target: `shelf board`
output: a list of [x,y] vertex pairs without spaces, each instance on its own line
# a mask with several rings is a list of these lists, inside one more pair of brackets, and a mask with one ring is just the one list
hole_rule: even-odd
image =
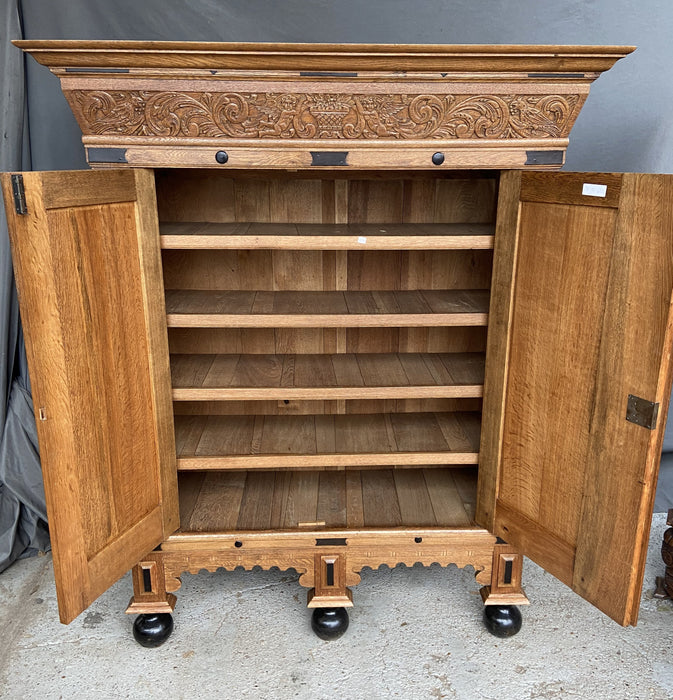
[[374,470],[269,472],[265,471],[211,472],[183,473],[179,475],[181,532],[270,531],[340,528],[467,527],[473,525],[477,486],[477,470],[473,468],[382,469]]
[[483,395],[484,353],[397,353],[365,354],[345,353],[341,354],[291,354],[285,355],[263,354],[171,355],[173,399],[180,401],[264,400],[404,399],[409,398],[478,398]]
[[175,415],[175,424],[178,470],[229,469],[308,469],[357,467],[381,465],[460,465],[477,463],[480,437],[480,414],[476,412],[450,413],[332,414],[308,415]]
[[488,290],[336,291],[254,291],[166,290],[167,325],[171,327],[382,327],[441,326],[487,326],[490,294]]
[[160,224],[161,247],[165,249],[269,249],[356,250],[379,249],[393,250],[426,249],[492,249],[494,244],[494,225],[474,223],[428,224],[408,223],[398,224],[323,224],[267,223],[238,223],[166,222]]

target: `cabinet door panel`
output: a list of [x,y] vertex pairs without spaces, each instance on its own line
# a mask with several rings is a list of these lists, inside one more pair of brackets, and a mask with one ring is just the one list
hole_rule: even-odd
[[[671,300],[673,288],[673,178],[668,176],[565,173],[506,173],[503,177],[500,224],[496,236],[494,288],[498,290],[491,309],[484,410],[486,426],[481,455],[480,521],[621,624],[636,624],[657,472],[671,383]],[[656,428],[650,429],[626,420],[629,394],[660,404]]]
[[163,290],[153,177],[150,171],[23,173],[27,214],[15,213],[9,175],[2,176],[22,319],[24,326],[42,462],[61,620],[68,623],[178,525],[175,459]]

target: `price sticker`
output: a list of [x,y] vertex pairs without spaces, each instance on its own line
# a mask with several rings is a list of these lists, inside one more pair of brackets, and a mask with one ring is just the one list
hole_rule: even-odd
[[582,190],[582,195],[589,196],[604,198],[607,192],[607,185],[602,184],[598,184],[584,183]]

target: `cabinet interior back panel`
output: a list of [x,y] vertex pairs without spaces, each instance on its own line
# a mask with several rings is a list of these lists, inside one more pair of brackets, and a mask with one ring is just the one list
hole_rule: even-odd
[[456,289],[487,289],[490,285],[492,254],[490,250],[345,251],[280,250],[163,250],[164,278],[166,289],[302,291],[327,291],[345,289],[357,291],[374,290]]
[[455,177],[450,173],[437,173],[431,177],[421,174],[403,178],[386,173],[377,173],[377,178],[362,178],[353,173],[344,174],[341,178],[318,179],[306,173],[283,173],[269,178],[243,173],[227,173],[179,169],[157,172],[157,190],[159,217],[161,221],[253,222],[298,223],[492,223],[495,219],[497,181],[495,177],[476,177],[463,173]]
[[[276,353],[283,354],[299,352],[312,353],[335,353],[343,348],[344,352],[390,353],[397,352],[481,352],[485,351],[486,327],[476,327],[456,328],[432,327],[347,328],[343,329],[329,328],[172,328],[168,330],[171,354],[186,354]],[[343,342],[337,342],[341,333],[344,337]]]
[[476,470],[472,468],[432,469],[403,469],[357,470],[333,472],[300,471],[294,472],[257,471],[182,473],[179,480],[182,532],[208,532],[250,530],[325,528],[406,527],[470,527],[473,523],[476,489]]
[[351,414],[371,414],[437,412],[472,411],[481,411],[482,403],[481,398],[431,399],[426,398],[412,399],[359,399],[318,401],[314,400],[287,400],[280,398],[276,400],[178,401],[174,402],[174,415],[304,415],[344,413]]

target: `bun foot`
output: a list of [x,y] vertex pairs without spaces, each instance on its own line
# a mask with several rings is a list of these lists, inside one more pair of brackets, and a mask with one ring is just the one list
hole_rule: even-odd
[[315,608],[312,615],[311,626],[316,635],[321,639],[326,640],[333,640],[342,636],[348,628],[349,624],[349,616],[346,608]]
[[520,631],[522,624],[522,618],[521,613],[518,607],[511,605],[507,606],[491,605],[484,606],[483,620],[486,627],[490,633],[497,637],[504,638],[514,636]]
[[133,634],[136,641],[144,647],[153,648],[162,645],[172,633],[174,625],[172,615],[168,613],[161,613],[157,614],[142,614],[138,615],[134,622],[133,629]]

